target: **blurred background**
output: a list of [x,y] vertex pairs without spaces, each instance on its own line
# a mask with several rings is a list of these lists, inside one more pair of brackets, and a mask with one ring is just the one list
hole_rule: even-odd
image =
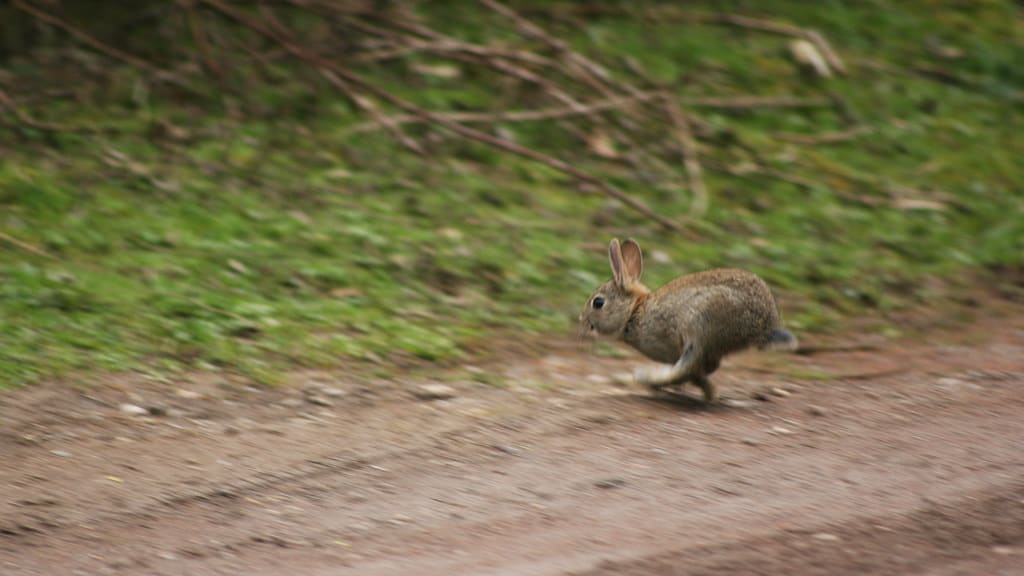
[[572,335],[577,311],[593,288],[608,276],[605,248],[610,237],[636,237],[647,250],[649,285],[713,266],[745,267],[764,276],[778,293],[788,325],[801,334],[838,330],[854,319],[889,337],[908,329],[900,314],[910,310],[958,311],[988,297],[1020,298],[1024,285],[1024,119],[1024,22],[1016,2],[527,2],[389,2],[162,0],[122,3],[79,0],[16,0],[0,4],[0,388],[88,371],[141,371],[164,377],[191,370],[226,371],[271,384],[296,367],[332,367],[343,361],[372,373],[406,365],[445,364],[534,342],[530,334]]

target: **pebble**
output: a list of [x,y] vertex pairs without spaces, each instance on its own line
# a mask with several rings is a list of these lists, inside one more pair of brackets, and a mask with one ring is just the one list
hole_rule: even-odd
[[810,405],[805,409],[810,415],[821,417],[827,415],[828,412],[823,408],[819,406],[815,405]]
[[177,397],[188,400],[198,399],[202,398],[202,394],[198,392],[192,390],[184,389],[177,389],[175,393]]
[[312,404],[325,407],[329,407],[333,406],[333,402],[322,396],[316,395],[310,395],[306,397],[306,401]]
[[751,408],[755,406],[754,402],[733,398],[720,398],[719,403],[723,406],[734,408]]
[[780,397],[787,397],[791,395],[790,392],[782,388],[776,387],[770,388],[770,393],[775,396]]
[[73,456],[70,452],[62,450],[52,450],[49,452],[55,456],[66,458],[69,457]]
[[331,387],[325,387],[320,391],[324,396],[332,398],[338,398],[347,395],[348,391],[341,388]]
[[417,398],[424,400],[440,400],[453,398],[456,394],[456,390],[450,386],[438,383],[430,383],[417,386],[412,392]]
[[770,431],[776,434],[787,435],[794,434],[794,431],[784,427],[780,426],[773,426]]
[[304,402],[302,399],[296,398],[286,398],[280,402],[281,405],[290,408],[297,408],[303,406]]
[[122,403],[119,408],[120,412],[127,415],[136,416],[145,415],[151,412],[149,410],[141,406],[134,404],[126,403]]
[[812,535],[812,538],[822,541],[838,541],[842,538],[834,534],[828,533],[821,532],[823,533],[817,533]]
[[622,487],[626,484],[626,480],[619,478],[612,478],[596,481],[594,484],[595,487],[603,489],[614,489]]

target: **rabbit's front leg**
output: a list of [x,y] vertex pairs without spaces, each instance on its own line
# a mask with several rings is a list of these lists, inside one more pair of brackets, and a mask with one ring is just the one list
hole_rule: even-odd
[[669,386],[682,383],[693,378],[693,370],[696,365],[695,359],[699,356],[697,348],[692,342],[686,348],[683,354],[675,364],[642,368],[636,371],[636,381],[641,384],[656,390]]

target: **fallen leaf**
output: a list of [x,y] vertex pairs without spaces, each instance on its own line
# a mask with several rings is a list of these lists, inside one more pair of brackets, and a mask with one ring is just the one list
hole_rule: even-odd
[[603,158],[616,159],[620,157],[620,155],[615,148],[613,140],[604,130],[596,129],[588,136],[586,144],[589,150],[596,155]]
[[238,261],[230,258],[227,262],[228,267],[234,271],[240,274],[245,275],[249,272],[248,268],[242,263]]
[[797,39],[790,42],[789,47],[791,54],[796,62],[803,66],[813,69],[818,76],[827,78],[833,75],[825,59],[815,45],[810,41],[803,39]]
[[341,299],[357,297],[362,294],[361,290],[353,287],[346,287],[342,288],[337,288],[330,291],[329,294],[332,297]]

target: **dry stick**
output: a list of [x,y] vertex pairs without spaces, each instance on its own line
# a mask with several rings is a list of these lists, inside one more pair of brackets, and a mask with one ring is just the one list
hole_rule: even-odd
[[[366,112],[406,148],[422,156],[426,155],[425,150],[413,139],[401,131],[397,124],[390,121],[386,116],[381,113],[373,103],[362,95],[356,93],[343,81],[335,74],[321,66],[317,66],[317,71],[330,83],[336,87],[350,99],[357,107]],[[265,18],[276,31],[278,35],[284,36],[289,35],[287,28],[280,22],[266,6],[261,6],[261,11]]]
[[[547,92],[553,97],[573,108],[582,109],[584,105],[571,95],[547,80],[528,69],[511,63],[499,58],[457,53],[449,54],[449,58],[487,66],[500,72],[538,86]],[[399,22],[395,24],[401,28],[426,37],[441,41],[451,41],[452,39],[445,35],[424,26],[412,23]],[[408,40],[399,37],[402,42]]]
[[[523,35],[542,41],[558,52],[564,55],[569,63],[601,82],[593,83],[597,89],[605,91],[607,85],[614,86],[615,84],[608,73],[604,68],[571,49],[567,43],[552,36],[545,31],[517,13],[496,0],[480,0],[481,4],[495,12],[513,21],[520,30]],[[629,92],[636,92],[640,91],[627,85],[615,86]]]
[[170,73],[146,61],[124,52],[106,44],[59,18],[41,10],[20,0],[14,0],[12,5],[16,8],[28,13],[54,26],[63,30],[81,41],[95,48],[101,52],[113,58],[127,63],[132,66],[153,73],[157,77],[176,84],[185,85],[185,83]]
[[406,111],[467,138],[485,143],[514,154],[537,161],[593,186],[660,224],[668,229],[696,237],[695,233],[686,230],[678,223],[654,211],[642,202],[600,179],[561,160],[446,119],[404,100],[365,80],[333,62],[326,62],[306,52],[252,18],[228,5],[221,0],[200,0],[231,18],[259,33],[279,43],[297,58],[315,65],[328,68],[348,83],[374,95]]
[[[563,55],[568,64],[567,68],[578,72],[584,82],[590,85],[606,98],[615,96],[616,92],[608,87],[612,87],[632,95],[636,95],[640,93],[639,89],[628,84],[616,83],[604,68],[571,49],[567,43],[552,36],[545,31],[517,13],[496,0],[480,0],[484,6],[512,21],[524,36],[537,39],[545,43],[558,53]],[[619,122],[628,130],[632,130],[636,128],[629,119],[624,119]],[[633,120],[638,120],[641,115],[626,111]]]
[[187,21],[194,41],[201,54],[203,64],[208,72],[218,79],[223,79],[223,72],[212,55],[207,37],[204,29],[195,9],[195,0],[178,0],[185,11]]
[[869,134],[874,131],[871,127],[861,125],[847,130],[820,134],[803,134],[777,133],[772,136],[775,138],[787,142],[805,145],[813,145],[839,143],[848,141]]
[[356,62],[367,62],[392,59],[401,57],[413,52],[421,52],[445,54],[456,52],[464,53],[482,57],[503,59],[550,67],[554,67],[554,62],[545,57],[522,51],[500,49],[448,40],[429,42],[410,39],[406,39],[404,45],[386,49],[360,54],[351,59]]
[[[549,63],[545,66],[564,75],[574,82],[583,82],[608,98],[617,95],[605,86],[603,82],[592,77],[585,68],[570,63],[556,62],[545,59]],[[423,25],[407,22],[398,22],[397,26],[432,40],[451,40],[449,37]],[[544,79],[537,81],[538,85],[563,102],[581,111],[585,109],[585,105],[581,104],[570,98],[566,98],[567,94],[555,84]],[[521,30],[526,27],[524,34],[530,37],[537,35],[544,37],[549,45],[557,42],[541,30],[520,18],[509,10],[505,15],[519,25]],[[583,141],[588,141],[590,137],[574,125],[560,121],[562,128]],[[613,118],[612,120],[620,125],[628,131],[635,130],[635,124],[626,118]],[[629,141],[629,137],[609,127],[613,138]],[[625,108],[626,115],[639,120],[640,114]],[[562,54],[566,54],[564,44],[555,48]],[[499,68],[500,72],[509,73],[515,72]],[[493,67],[495,63],[488,62],[486,58],[484,63]],[[630,141],[630,148],[636,147],[634,143]]]
[[[661,98],[663,94],[655,92],[648,92],[635,96],[621,96],[593,102],[577,107],[565,107],[498,112],[442,112],[434,111],[433,113],[454,122],[472,123],[523,122],[565,118],[575,116],[591,115],[614,109],[623,108],[631,104],[644,102]],[[412,115],[391,116],[390,121],[401,124],[424,122],[423,117]],[[369,131],[377,126],[372,123],[364,123],[351,127],[346,133],[359,133]]]
[[846,74],[846,67],[842,60],[823,36],[819,32],[787,24],[750,17],[732,14],[723,15],[699,15],[697,20],[727,24],[735,26],[780,34],[806,39],[815,45],[832,68],[841,74]]
[[46,131],[59,132],[68,132],[82,129],[78,128],[38,121],[18,108],[12,98],[4,91],[0,88],[0,106],[7,109],[23,124],[32,128]]
[[698,146],[686,117],[676,101],[666,94],[664,99],[666,111],[675,129],[676,137],[679,143],[688,180],[693,196],[690,212],[691,217],[699,219],[706,213],[709,202],[709,197],[703,176],[703,170],[699,160]]
[[398,123],[382,113],[375,105],[362,95],[355,92],[331,70],[318,66],[318,71],[323,77],[340,90],[359,108],[373,117],[376,122],[386,130],[404,146],[412,151],[425,157],[426,152],[419,143],[400,130]]
[[11,236],[3,232],[0,232],[0,239],[10,243],[22,249],[37,255],[50,259],[57,260],[57,258],[41,249],[26,243]]
[[823,98],[803,98],[783,96],[779,97],[767,96],[741,96],[739,97],[707,97],[683,98],[682,102],[689,107],[703,107],[725,109],[788,108],[804,108],[827,107],[834,105],[831,100]]

